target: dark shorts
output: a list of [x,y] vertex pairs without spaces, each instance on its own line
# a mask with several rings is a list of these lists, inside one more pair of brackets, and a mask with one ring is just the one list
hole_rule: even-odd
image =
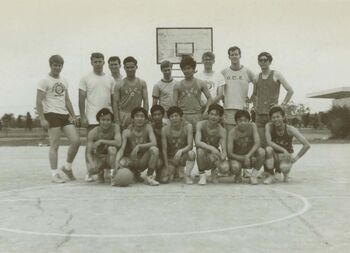
[[62,128],[68,125],[72,125],[72,123],[69,119],[69,114],[61,114],[53,113],[49,112],[51,113],[45,113],[44,116],[46,120],[47,120],[49,124],[49,128],[53,128],[58,127]]

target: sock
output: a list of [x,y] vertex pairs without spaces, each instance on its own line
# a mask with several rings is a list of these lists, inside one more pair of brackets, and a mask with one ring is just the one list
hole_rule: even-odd
[[52,176],[56,176],[58,174],[58,170],[56,169],[52,169],[51,172]]
[[72,163],[67,162],[65,167],[67,171],[68,170],[72,170]]
[[190,176],[193,168],[195,164],[195,161],[186,161],[186,170],[185,174],[188,176]]

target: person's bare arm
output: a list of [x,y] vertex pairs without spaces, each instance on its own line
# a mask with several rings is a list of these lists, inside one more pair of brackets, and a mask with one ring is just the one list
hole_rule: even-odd
[[185,153],[186,153],[193,149],[193,131],[192,124],[188,124],[184,127],[186,127],[187,133],[187,145],[181,150],[183,155]]
[[206,113],[209,107],[212,103],[213,101],[209,90],[206,84],[202,81],[201,80],[201,85],[203,94],[204,94],[207,99],[207,102],[205,108],[204,113]]
[[252,124],[253,130],[253,134],[254,144],[253,146],[250,150],[247,155],[249,158],[253,156],[256,151],[260,146],[260,138],[258,133],[257,128],[255,124]]
[[217,96],[213,99],[213,103],[217,103],[221,100],[225,101],[224,100],[224,85],[220,86],[217,89]]
[[109,146],[114,146],[118,148],[121,146],[122,140],[120,132],[120,128],[118,124],[115,124],[115,133],[114,138],[113,140],[109,140],[101,139],[100,142]]
[[152,100],[152,105],[157,105],[159,100],[159,98],[157,98],[153,97]]
[[265,127],[265,134],[267,145],[271,147],[275,150],[281,152],[285,154],[288,154],[288,151],[282,147],[272,141],[271,132],[271,127],[272,123],[267,123]]
[[175,84],[173,91],[173,101],[175,106],[178,106],[178,101],[179,97],[178,90],[178,84],[179,83]]
[[81,89],[79,89],[79,110],[81,121],[82,126],[86,126],[87,124],[87,120],[85,112],[85,101],[87,96],[87,92]]
[[301,158],[310,148],[311,147],[309,143],[305,137],[295,128],[291,126],[288,126],[288,129],[291,134],[302,144],[302,148],[301,149],[298,153],[293,159],[293,162],[295,162]]
[[36,106],[37,112],[39,116],[41,124],[41,125],[44,129],[48,129],[49,125],[47,120],[45,119],[43,109],[43,105],[42,103],[46,95],[47,94],[43,91],[38,89],[37,91],[36,102]]
[[202,135],[201,131],[203,126],[203,122],[205,121],[201,121],[197,123],[196,127],[195,142],[196,146],[205,150],[212,152],[216,152],[216,148],[215,147],[210,145],[206,143],[201,140],[202,139]]
[[225,160],[227,157],[227,143],[226,145],[227,136],[226,129],[222,127],[221,126],[220,133],[220,143],[222,154],[222,160]]
[[144,81],[143,83],[142,92],[143,102],[143,106],[145,110],[146,108],[147,113],[149,110],[149,105],[148,96],[147,85]]
[[87,159],[90,166],[94,164],[94,158],[93,158],[95,150],[95,141],[94,141],[96,133],[96,128],[92,130],[91,130],[88,135],[87,140]]
[[166,133],[168,126],[164,127],[163,127],[161,131],[162,150],[162,153],[165,167],[167,168],[169,164],[168,162],[167,147],[167,135]]
[[146,125],[150,141],[150,142],[142,144],[137,144],[138,148],[143,149],[147,149],[153,146],[157,146],[156,138],[154,132],[153,133],[153,128],[148,124]]
[[72,119],[74,124],[76,124],[76,116],[70,99],[69,94],[67,88],[65,91],[65,104],[68,111]]
[[116,167],[117,168],[119,167],[119,163],[124,154],[127,142],[130,134],[130,130],[129,129],[125,129],[122,134],[122,144],[120,148],[117,153],[116,158],[116,163],[115,161]]
[[282,105],[286,105],[290,100],[292,97],[294,93],[293,88],[291,86],[283,76],[281,73],[275,71],[275,73],[276,79],[280,81],[280,82],[287,92],[286,96],[283,101],[282,104]]
[[120,115],[120,93],[119,86],[117,83],[114,88],[113,99],[113,107],[115,122],[119,125],[121,124]]

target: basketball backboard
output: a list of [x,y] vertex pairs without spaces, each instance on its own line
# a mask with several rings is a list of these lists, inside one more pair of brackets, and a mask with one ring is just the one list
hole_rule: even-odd
[[187,55],[191,55],[195,59],[197,63],[201,63],[201,57],[203,53],[209,51],[213,51],[213,29],[209,27],[163,27],[161,28],[156,28],[157,56],[157,64],[160,64],[162,61],[167,60],[175,64],[179,64],[183,56]]

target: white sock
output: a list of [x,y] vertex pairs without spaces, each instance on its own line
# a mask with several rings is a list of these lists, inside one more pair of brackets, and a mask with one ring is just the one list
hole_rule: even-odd
[[65,167],[67,171],[68,170],[72,170],[72,163],[69,163],[67,162]]
[[56,176],[58,174],[58,170],[56,169],[52,169],[51,172],[52,176]]
[[190,176],[193,168],[195,164],[195,161],[186,161],[186,170],[185,174],[188,176]]

